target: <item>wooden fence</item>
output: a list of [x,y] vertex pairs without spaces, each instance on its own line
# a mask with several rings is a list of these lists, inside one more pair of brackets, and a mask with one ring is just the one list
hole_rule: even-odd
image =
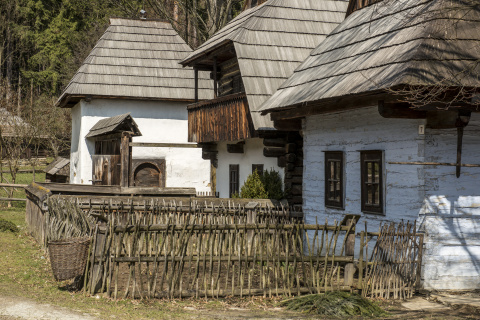
[[[359,287],[362,288],[362,294],[368,297],[390,299],[404,299],[412,297],[416,290],[420,285],[420,281],[423,245],[423,234],[416,233],[416,224],[406,223],[403,222],[396,225],[393,223],[381,225],[378,232],[361,232],[359,267],[363,272],[359,272]],[[373,245],[370,254],[369,249],[369,242]]]
[[[94,218],[89,220],[92,242],[84,280],[84,289],[90,293],[105,292],[113,298],[155,298],[241,296],[254,295],[294,295],[339,290],[349,291],[357,290],[367,297],[401,299],[411,297],[420,284],[423,235],[417,233],[415,223],[385,224],[376,232],[363,231],[357,234],[355,229],[359,216],[347,215],[342,222],[303,224],[303,213],[284,207],[274,207],[265,202],[236,201],[223,199],[100,197],[54,196],[55,201],[73,201],[81,212]],[[45,194],[30,208],[27,201],[27,223],[42,227],[41,238],[47,241],[50,226],[44,216],[37,214],[44,212]]]
[[114,298],[177,297],[216,297],[228,295],[286,295],[324,292],[328,290],[351,290],[351,284],[345,284],[343,266],[354,263],[354,257],[345,255],[348,235],[354,234],[355,225],[326,224],[305,225],[288,218],[288,210],[245,210],[241,208],[233,215],[206,215],[195,208],[188,212],[177,212],[165,208],[165,214],[150,214],[139,216],[133,212],[126,217],[123,213],[111,212],[104,226],[96,227],[85,283],[87,292],[105,291]]

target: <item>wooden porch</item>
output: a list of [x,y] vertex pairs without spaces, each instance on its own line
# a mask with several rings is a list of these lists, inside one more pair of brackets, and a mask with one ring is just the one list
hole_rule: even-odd
[[244,92],[224,96],[209,100],[192,104],[188,106],[188,141],[193,142],[202,143],[224,141],[233,141],[242,140],[255,137],[255,131],[249,110],[246,94]]

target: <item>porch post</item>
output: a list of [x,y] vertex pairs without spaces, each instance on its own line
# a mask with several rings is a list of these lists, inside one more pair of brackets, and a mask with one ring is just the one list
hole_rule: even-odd
[[214,59],[213,70],[214,90],[214,98],[217,98],[218,93],[217,86],[218,88],[217,77],[217,58],[215,55]]
[[130,144],[131,136],[130,132],[122,132],[121,139],[121,143],[120,152],[121,156],[120,163],[121,161],[120,178],[120,187],[128,187],[129,185],[130,164],[131,154],[131,149]]
[[195,103],[199,102],[198,101],[198,67],[194,66],[194,71],[195,87]]

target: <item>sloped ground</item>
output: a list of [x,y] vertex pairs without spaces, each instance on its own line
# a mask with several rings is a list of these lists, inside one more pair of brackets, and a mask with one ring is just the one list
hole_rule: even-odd
[[[20,233],[0,232],[0,320],[25,319],[70,319],[79,320],[102,319],[220,319],[224,320],[237,319],[323,319],[318,317],[290,311],[277,307],[278,299],[265,299],[261,297],[239,299],[233,298],[214,300],[154,300],[138,301],[126,300],[114,301],[100,296],[94,297],[85,296],[80,292],[68,292],[68,282],[55,282],[44,252],[32,238],[25,234],[24,208],[13,208],[11,209],[0,209],[0,218],[11,221],[20,228]],[[407,302],[379,302],[391,315],[382,319],[443,319],[447,320],[468,319],[480,319],[480,293],[458,294],[435,293],[428,296],[418,296]]]

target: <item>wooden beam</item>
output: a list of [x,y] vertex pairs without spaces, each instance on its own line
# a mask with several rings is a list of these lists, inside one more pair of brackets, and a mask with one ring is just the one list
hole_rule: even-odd
[[22,198],[12,198],[4,197],[0,197],[0,201],[25,201],[28,199]]
[[285,154],[285,148],[283,147],[265,147],[263,151],[263,155],[266,157],[277,157],[284,156]]
[[132,147],[154,147],[183,148],[198,148],[202,147],[195,143],[149,143],[131,142],[130,145]]
[[4,183],[0,183],[0,187],[11,187],[24,188],[28,186],[27,184],[14,184]]
[[131,148],[130,146],[131,136],[129,132],[122,132],[121,139],[120,153],[121,157],[120,162],[121,169],[120,170],[120,187],[129,187],[130,165],[130,160]]
[[238,142],[240,143],[232,144],[227,144],[227,152],[230,153],[244,153],[244,146],[245,142]]
[[412,108],[411,104],[407,103],[396,102],[392,103],[387,103],[381,99],[378,103],[378,111],[380,115],[384,118],[390,118],[413,119],[426,119],[427,115],[427,111],[420,111]]
[[286,153],[294,153],[297,149],[297,145],[294,143],[289,143],[285,145],[286,149]]
[[286,131],[300,131],[302,128],[302,124],[301,119],[291,119],[287,120],[275,120],[274,122],[274,126],[277,130]]
[[267,138],[263,140],[263,145],[269,147],[284,147],[286,143],[286,140],[282,138],[273,138],[267,139]]
[[218,69],[217,62],[217,58],[216,56],[212,59],[214,59],[213,67],[213,71],[214,89],[214,98],[217,98],[218,93],[218,89],[217,72],[217,67]]
[[292,106],[285,110],[280,109],[271,111],[271,118],[273,121],[290,119],[296,119],[318,114],[323,114],[327,113],[352,110],[370,106],[377,105],[379,100],[383,100],[387,102],[396,101],[396,99],[387,93],[381,92],[376,93],[371,93],[370,95],[362,96],[358,95],[338,98],[327,99],[319,101],[308,102]]
[[79,195],[86,194],[96,194],[100,195],[102,194],[135,195],[150,195],[154,196],[179,195],[191,196],[196,194],[195,188],[170,188],[148,187],[126,187],[114,186],[96,185],[74,184],[52,183],[36,183],[37,186],[54,194],[58,193]]
[[207,160],[216,160],[217,158],[218,151],[203,151],[202,149],[202,159]]
[[459,125],[458,127],[457,125],[457,152],[456,171],[456,177],[459,178],[461,173],[461,163],[462,147],[462,143],[464,130],[464,126]]
[[199,88],[198,83],[198,69],[195,65],[194,70],[195,87],[195,103],[199,102],[198,101],[198,86]]
[[[434,162],[425,162],[416,161],[412,162],[388,162],[388,164],[408,165],[423,165],[442,166],[455,166],[459,165],[456,163],[452,163]],[[460,164],[461,167],[480,167],[480,164]]]
[[286,160],[288,163],[292,163],[295,162],[296,159],[296,155],[293,153],[289,153],[287,154],[286,155]]

